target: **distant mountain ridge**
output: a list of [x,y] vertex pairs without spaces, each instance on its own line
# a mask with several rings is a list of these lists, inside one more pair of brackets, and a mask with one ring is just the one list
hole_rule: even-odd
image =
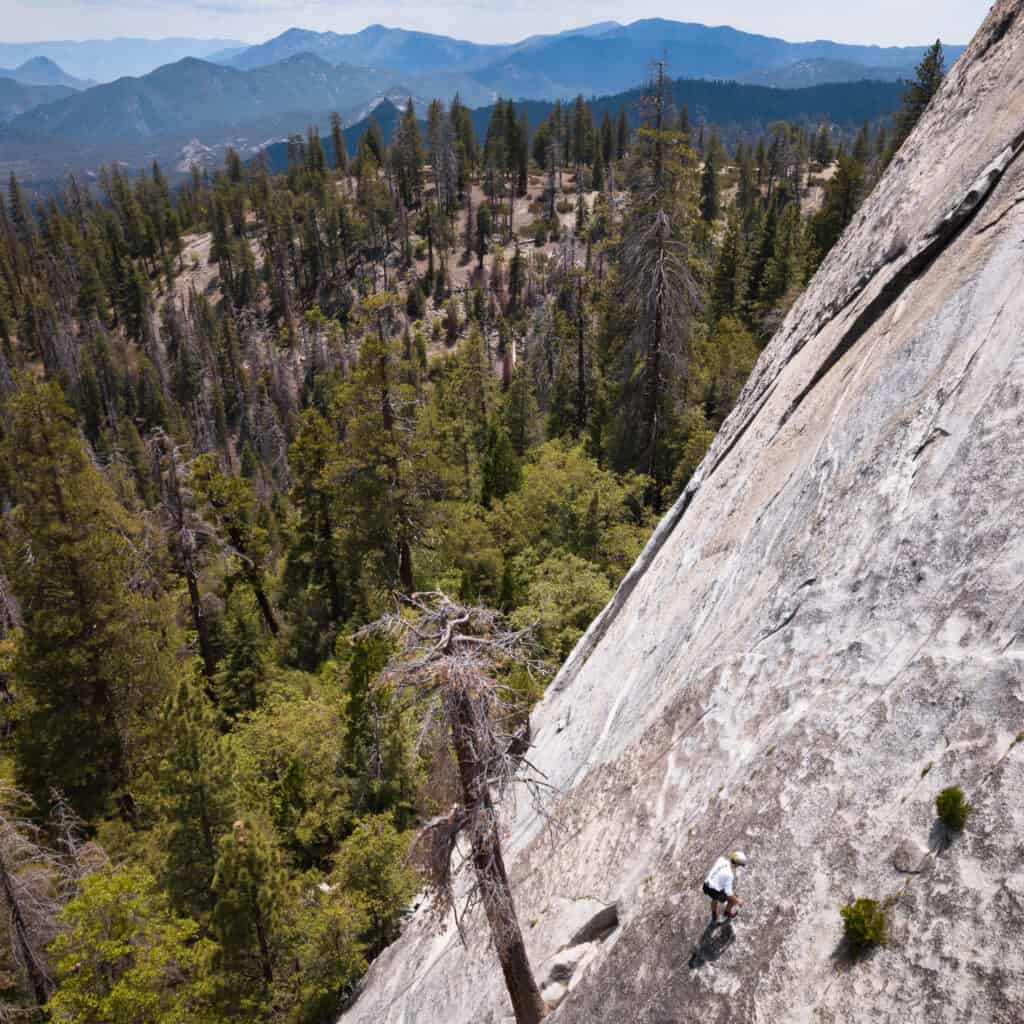
[[43,86],[63,86],[76,90],[83,90],[96,84],[95,81],[77,78],[68,74],[56,63],[45,57],[35,57],[25,62],[18,67],[10,70],[0,68],[0,77],[11,79],[24,85]]
[[[489,102],[493,97],[482,86],[456,73],[402,77],[391,71],[345,65],[333,66],[310,53],[299,53],[275,64],[244,71],[188,57],[140,78],[123,78],[71,96],[20,119],[15,126],[28,135],[56,137],[68,143],[84,145],[115,145],[120,139],[234,133],[278,115],[291,114],[315,118],[337,109],[349,118],[357,118],[384,96],[393,96],[404,102],[410,95],[424,104],[435,94],[447,99],[460,90],[474,94],[466,102]],[[292,127],[301,131],[305,124],[300,122]]]
[[106,82],[125,76],[142,76],[161,66],[187,57],[206,58],[212,54],[231,49],[247,49],[247,45],[237,40],[224,39],[169,38],[161,39],[115,38],[78,41],[62,40],[21,43],[0,43],[0,67],[17,67],[35,58],[44,57],[57,64],[67,73],[78,78]]
[[472,70],[483,66],[504,53],[507,47],[478,44],[426,33],[384,28],[374,24],[357,33],[341,35],[331,32],[320,33],[294,28],[261,45],[247,49],[227,62],[232,67],[249,70],[271,64],[300,53],[310,53],[332,64],[345,63],[384,67],[389,69],[412,73],[441,70]]
[[[671,75],[752,81],[762,84],[791,86],[877,78],[892,80],[910,76],[927,47],[885,47],[838,43],[827,40],[795,43],[730,28],[659,19],[645,19],[626,25],[610,21],[551,35],[540,35],[507,45],[479,44],[450,37],[373,25],[354,34],[320,33],[295,28],[225,60],[231,66],[251,69],[306,51],[328,61],[365,64],[401,72],[460,70],[497,93],[515,98],[543,99],[621,91],[643,79],[654,59],[666,59]],[[950,63],[959,56],[963,46],[946,47]]]
[[362,119],[384,99],[403,105],[411,98],[422,112],[434,97],[449,101],[458,93],[469,106],[481,106],[494,102],[493,92],[459,71],[405,75],[385,69],[329,64],[312,54],[300,53],[274,64],[245,71],[188,57],[138,78],[126,77],[79,92],[53,87],[28,87],[6,80],[0,99],[0,167],[5,174],[16,167],[31,180],[50,181],[72,170],[92,170],[115,159],[132,166],[146,166],[156,158],[169,172],[186,169],[196,153],[205,152],[209,160],[218,161],[229,144],[246,154],[314,124],[325,129],[330,112],[339,111],[348,124]]

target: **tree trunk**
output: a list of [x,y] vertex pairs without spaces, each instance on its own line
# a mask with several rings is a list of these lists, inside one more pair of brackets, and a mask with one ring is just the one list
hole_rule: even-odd
[[212,680],[215,670],[215,663],[211,646],[208,626],[203,609],[195,570],[189,559],[186,565],[186,579],[188,587],[193,622],[196,629],[204,672],[207,681]]
[[8,909],[13,941],[17,947],[18,957],[25,970],[37,1007],[43,1007],[48,1000],[52,987],[36,956],[36,952],[29,939],[28,929],[15,895],[7,865],[0,858],[0,890]]
[[342,616],[341,596],[336,564],[333,553],[333,526],[329,511],[328,502],[325,494],[321,492],[319,497],[320,507],[320,534],[321,550],[327,552],[325,569],[329,592],[329,597],[332,621],[337,622]]
[[251,579],[250,581],[262,615],[267,626],[271,633],[275,636],[279,634],[279,625],[277,621],[268,597],[262,586],[256,581]]
[[463,690],[455,699],[455,716],[451,723],[453,743],[459,767],[463,804],[472,813],[474,821],[470,835],[474,867],[492,937],[512,1004],[517,1024],[537,1024],[546,1017],[547,1009],[533,975],[515,909],[511,888],[504,863],[494,810],[487,784],[484,764],[480,762],[474,737],[474,718],[472,700]]
[[243,537],[238,530],[233,529],[229,531],[229,538],[233,546],[245,562],[244,574],[256,598],[262,616],[270,632],[276,637],[279,632],[279,625],[268,597],[262,585],[261,573],[254,563],[249,559]]
[[407,540],[403,538],[398,541],[398,566],[400,583],[405,593],[412,593],[415,589],[413,574],[411,549]]
[[273,967],[269,943],[261,911],[255,898],[252,898],[252,904],[256,934],[260,952],[259,958],[261,970],[264,980],[268,986],[273,984]]
[[574,436],[578,439],[585,429],[587,416],[586,399],[585,328],[585,316],[583,292],[582,275],[579,276],[577,284],[577,400],[575,432]]

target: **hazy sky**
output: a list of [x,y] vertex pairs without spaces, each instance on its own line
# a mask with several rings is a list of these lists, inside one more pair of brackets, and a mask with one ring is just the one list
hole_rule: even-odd
[[990,7],[988,0],[716,0],[591,0],[585,3],[569,0],[555,6],[543,0],[432,0],[420,3],[393,0],[113,0],[0,0],[0,41],[10,42],[126,36],[180,36],[231,37],[253,42],[262,41],[292,26],[351,33],[372,23],[425,30],[480,41],[507,41],[605,20],[629,21],[656,16],[715,25],[724,24],[795,41],[822,38],[846,42],[893,44],[922,44],[940,36],[949,43],[967,42]]

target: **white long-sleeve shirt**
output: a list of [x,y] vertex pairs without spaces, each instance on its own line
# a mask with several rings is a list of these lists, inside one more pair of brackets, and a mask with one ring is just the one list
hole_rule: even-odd
[[730,860],[725,857],[720,857],[713,866],[706,880],[706,884],[711,888],[730,896],[733,894],[734,874]]

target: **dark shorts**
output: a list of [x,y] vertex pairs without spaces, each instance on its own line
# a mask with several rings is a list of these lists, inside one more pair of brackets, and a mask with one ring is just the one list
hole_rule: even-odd
[[703,885],[703,892],[714,901],[720,903],[727,903],[729,898],[728,895],[721,891],[710,887],[706,881]]

